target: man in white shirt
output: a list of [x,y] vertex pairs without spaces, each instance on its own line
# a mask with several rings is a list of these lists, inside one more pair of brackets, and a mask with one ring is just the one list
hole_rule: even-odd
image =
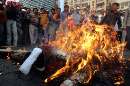
[[75,11],[74,12],[72,15],[76,26],[79,25],[80,25],[81,17],[78,9]]

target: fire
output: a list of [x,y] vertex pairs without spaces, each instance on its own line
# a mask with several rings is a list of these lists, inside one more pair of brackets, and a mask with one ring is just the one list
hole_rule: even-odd
[[[71,72],[72,77],[73,76],[78,75],[74,78],[77,79],[81,82],[87,84],[89,83],[97,71],[102,71],[105,63],[106,64],[107,63],[111,65],[112,62],[117,61],[120,65],[123,61],[123,54],[125,43],[122,43],[116,40],[116,33],[112,27],[105,25],[97,25],[90,22],[88,22],[85,24],[81,26],[83,27],[72,30],[72,29],[65,34],[63,33],[58,33],[55,41],[51,41],[50,44],[63,51],[67,53],[68,57],[65,58],[67,58],[66,65],[62,68],[60,69],[54,74],[45,80],[45,82],[48,82],[53,79],[58,77],[64,73],[69,72],[67,71]],[[119,83],[118,81],[117,84]]]

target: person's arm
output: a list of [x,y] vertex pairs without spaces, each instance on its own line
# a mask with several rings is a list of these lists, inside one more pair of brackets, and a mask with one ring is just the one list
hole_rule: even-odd
[[120,30],[122,26],[121,16],[119,14],[118,20],[118,24]]

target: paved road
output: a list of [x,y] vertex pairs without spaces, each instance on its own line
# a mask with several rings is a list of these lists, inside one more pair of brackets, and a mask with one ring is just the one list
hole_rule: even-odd
[[42,86],[41,83],[41,77],[40,76],[35,74],[34,71],[31,73],[29,74],[31,75],[25,76],[17,71],[17,67],[11,63],[7,61],[0,59],[0,86]]

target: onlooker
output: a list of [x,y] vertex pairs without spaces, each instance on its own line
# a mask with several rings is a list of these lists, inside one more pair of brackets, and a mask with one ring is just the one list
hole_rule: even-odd
[[22,45],[23,45],[22,41],[24,41],[20,38],[22,38],[22,31],[21,26],[22,28],[21,21],[21,20],[23,16],[22,15],[21,6],[19,5],[20,6],[17,5],[16,7],[18,11],[16,12],[18,12],[17,15],[16,23],[17,27],[18,38],[18,42],[17,46]]
[[74,19],[72,15],[70,15],[69,17],[68,15],[67,22],[67,29],[73,31],[75,29],[76,25]]
[[52,8],[50,13],[49,14],[49,21],[48,30],[49,40],[52,40],[53,38],[53,34],[54,30],[53,25],[53,17],[55,13],[55,8]]
[[29,27],[30,39],[32,47],[33,46],[37,43],[38,38],[38,34],[39,20],[38,9],[36,8],[34,8],[32,13],[31,14],[31,21]]
[[129,7],[126,12],[125,14],[125,18],[124,19],[125,23],[124,26],[126,27],[127,37],[126,35],[127,47],[126,45],[127,49],[129,49],[130,51],[130,4]]
[[24,46],[28,46],[30,43],[30,42],[29,38],[30,40],[29,31],[30,17],[31,17],[30,14],[30,9],[28,8],[22,8],[24,9],[20,9],[22,10],[21,17],[21,24],[22,34],[22,38]]
[[101,11],[98,15],[97,23],[100,24],[101,24],[102,21],[105,16],[105,11]]
[[52,28],[53,26],[52,38],[54,41],[56,34],[56,32],[59,26],[60,22],[60,15],[61,17],[60,13],[60,9],[58,8],[56,8],[55,11],[54,15],[52,17],[52,23],[53,21]]
[[4,43],[4,39],[3,39],[5,34],[4,33],[5,29],[4,31],[4,25],[6,21],[6,16],[4,8],[2,2],[0,2],[0,42],[1,44],[0,45],[4,44],[3,41]]
[[12,44],[11,42],[13,38],[13,45],[13,46],[17,46],[18,37],[17,28],[16,22],[17,16],[17,12],[18,14],[16,7],[15,8],[15,4],[16,3],[12,2],[8,4],[6,8],[7,22],[7,27],[6,25],[7,29],[7,44],[10,45]]
[[[48,33],[48,29],[49,19],[48,15],[49,16],[48,12],[44,9],[42,9],[40,15],[40,22],[41,30],[41,34],[43,37],[39,36],[42,38],[45,37],[44,38],[48,40],[49,36]],[[41,38],[40,40],[42,40]]]
[[78,26],[80,25],[81,21],[81,17],[79,11],[79,9],[76,9],[72,15],[74,20],[75,25]]
[[85,24],[89,19],[89,11],[86,9],[85,8],[82,14],[81,19],[82,24]]
[[119,5],[119,3],[113,3],[111,9],[106,15],[103,20],[102,23],[113,26],[115,30],[116,32],[117,30],[117,38],[120,42],[121,41],[122,35],[121,27],[122,25],[121,19],[121,15],[118,11]]
[[64,10],[61,14],[61,18],[62,22],[64,22],[66,18],[67,18],[70,13],[69,12],[69,7],[70,6],[66,5],[64,6]]
[[70,14],[69,10],[69,6],[67,5],[65,5],[64,8],[64,10],[61,14],[61,21],[62,27],[65,33],[67,32],[67,19]]
[[96,13],[94,9],[91,13],[90,18],[94,23],[97,23],[98,15],[97,17]]
[[49,39],[51,40],[55,40],[56,32],[59,26],[60,22],[60,18],[61,14],[60,13],[60,9],[58,8],[53,9],[55,10],[52,9],[50,17],[50,21],[49,30]]

